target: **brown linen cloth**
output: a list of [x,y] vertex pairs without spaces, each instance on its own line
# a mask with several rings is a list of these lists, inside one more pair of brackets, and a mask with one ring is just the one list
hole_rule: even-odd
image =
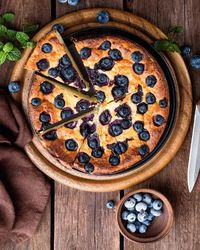
[[0,90],[0,246],[5,240],[10,239],[17,243],[24,241],[31,237],[36,230],[49,197],[50,189],[49,180],[36,168],[23,151],[24,146],[31,141],[32,136],[27,124],[20,110],[10,96],[5,93],[4,91]]

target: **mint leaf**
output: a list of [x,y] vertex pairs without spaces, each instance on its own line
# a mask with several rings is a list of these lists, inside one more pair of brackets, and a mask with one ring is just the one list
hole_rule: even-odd
[[6,59],[7,55],[7,53],[3,51],[0,51],[0,65],[4,63]]
[[16,39],[22,44],[27,43],[25,42],[29,41],[29,37],[26,33],[22,32],[17,32],[16,35]]
[[31,41],[26,43],[26,48],[34,48],[35,47],[35,43]]
[[6,26],[2,25],[0,25],[0,36],[2,36],[6,35],[7,31],[7,30]]
[[3,42],[0,41],[0,50],[2,50],[4,45]]
[[173,26],[169,28],[168,31],[170,33],[180,33],[184,31],[184,28],[181,26]]
[[39,25],[38,24],[34,25],[30,25],[26,24],[28,25],[23,25],[22,29],[23,31],[24,32],[29,34],[34,32],[38,29]]
[[19,49],[15,47],[14,47],[12,51],[10,51],[7,55],[7,59],[11,61],[16,61],[20,59],[21,57],[21,53]]
[[2,16],[0,16],[0,25],[3,24],[4,24],[4,20]]
[[1,17],[7,22],[12,22],[14,20],[15,16],[15,14],[13,13],[6,13]]
[[16,36],[16,33],[18,33],[14,30],[8,29],[7,32],[7,36],[9,40],[14,41]]
[[161,40],[157,40],[154,44],[154,47],[159,51],[167,50],[168,47],[170,43],[169,40],[165,39]]
[[3,47],[3,51],[8,53],[8,52],[12,51],[14,46],[13,45],[11,42],[7,42]]

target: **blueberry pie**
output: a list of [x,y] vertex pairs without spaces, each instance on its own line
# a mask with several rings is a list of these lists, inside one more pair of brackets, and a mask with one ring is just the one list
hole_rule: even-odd
[[[31,122],[43,145],[55,159],[68,168],[72,168],[88,174],[109,175],[125,170],[145,158],[157,145],[165,129],[168,120],[170,103],[168,86],[164,74],[156,61],[144,48],[133,42],[118,36],[111,35],[87,38],[73,39],[76,50],[86,69],[90,83],[86,82],[63,41],[61,35],[54,29],[38,42],[26,64],[25,68],[34,72],[29,94],[29,114]],[[78,114],[75,118],[56,126],[57,122],[74,116],[74,114]],[[88,90],[89,85],[93,90],[93,96],[82,90]],[[52,129],[45,131],[51,124]]]

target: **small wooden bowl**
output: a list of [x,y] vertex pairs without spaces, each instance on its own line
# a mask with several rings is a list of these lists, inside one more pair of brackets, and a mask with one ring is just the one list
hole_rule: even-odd
[[[127,239],[133,242],[141,243],[145,243],[154,242],[159,240],[166,236],[169,232],[173,224],[174,219],[173,210],[171,205],[167,198],[164,195],[157,191],[152,189],[139,189],[134,191],[133,191],[126,194],[120,201],[117,208],[117,220],[120,231]],[[138,233],[131,233],[125,228],[126,223],[122,220],[121,215],[124,209],[124,203],[128,198],[137,193],[147,193],[151,194],[153,198],[159,199],[163,202],[162,215],[158,217],[156,217],[148,228],[146,233],[142,234]]]

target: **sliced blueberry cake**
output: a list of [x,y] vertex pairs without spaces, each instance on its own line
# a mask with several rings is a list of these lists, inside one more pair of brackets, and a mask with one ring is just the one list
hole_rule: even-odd
[[56,30],[52,30],[54,31],[49,32],[45,37],[38,42],[26,64],[24,69],[40,72],[44,75],[75,87],[81,89],[88,90],[89,85],[84,79],[80,71],[74,61],[60,34]]
[[[164,131],[168,120],[170,103],[168,85],[164,74],[157,62],[146,50],[137,44],[124,38],[112,35],[81,39],[73,41],[87,71],[90,80],[90,84],[95,92],[94,98],[77,91],[78,87],[81,91],[84,87],[76,83],[84,83],[82,76],[72,63],[71,57],[68,66],[63,66],[61,58],[65,57],[69,59],[67,51],[59,35],[55,32],[51,32],[38,43],[27,63],[26,68],[40,73],[52,78],[52,81],[36,74],[33,79],[29,97],[29,112],[32,123],[36,131],[40,130],[43,126],[54,123],[62,119],[71,117],[74,113],[81,113],[79,118],[55,128],[48,132],[39,135],[42,143],[49,152],[65,166],[87,173],[99,175],[107,175],[116,173],[127,169],[138,162],[154,150]],[[68,83],[63,77],[62,68],[75,70],[76,77],[74,81]],[[82,114],[81,112],[98,105],[92,114]],[[44,59],[48,61],[48,67],[44,69],[38,62]],[[60,72],[54,77],[48,71],[53,67]],[[71,89],[63,82],[71,84]],[[51,49],[45,44],[50,44]]]

